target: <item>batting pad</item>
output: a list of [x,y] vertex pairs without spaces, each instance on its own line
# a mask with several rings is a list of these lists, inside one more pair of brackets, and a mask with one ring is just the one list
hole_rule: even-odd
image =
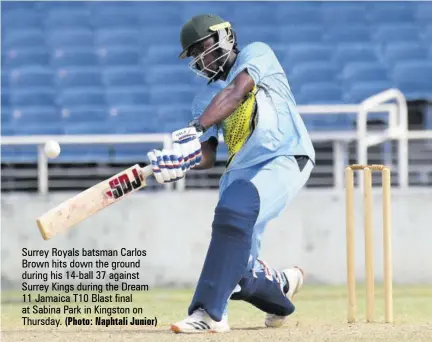
[[273,276],[266,274],[264,270],[255,273],[251,270],[243,277],[239,283],[240,291],[232,294],[231,299],[234,300],[243,300],[253,305],[266,313],[273,314],[280,316],[288,316],[294,312],[295,308],[291,301],[286,296],[282,291],[279,283]]
[[203,268],[192,302],[189,308],[189,315],[199,308],[204,309],[212,319],[217,321],[221,320],[227,302],[234,289],[242,277],[247,267],[252,243],[253,229],[259,213],[260,201],[257,189],[250,181],[242,180],[236,180],[224,191],[215,210],[215,215],[212,227],[212,237]]

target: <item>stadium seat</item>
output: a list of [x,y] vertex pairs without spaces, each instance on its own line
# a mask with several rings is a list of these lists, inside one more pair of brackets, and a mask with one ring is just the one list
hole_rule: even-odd
[[431,57],[429,57],[427,48],[417,42],[405,42],[401,43],[395,43],[389,44],[385,47],[383,55],[383,61],[391,67],[393,67],[397,63],[403,61],[422,60],[426,60]]
[[417,41],[420,37],[419,31],[417,26],[413,24],[389,24],[387,25],[380,25],[376,27],[375,33],[373,36],[374,39],[382,44],[385,44],[393,42],[413,42]]
[[[274,9],[269,6],[265,3],[255,2],[249,2],[248,6],[242,7],[234,7],[229,16],[229,20],[235,28],[241,25],[253,26],[255,24],[263,25],[274,24]],[[255,31],[259,31],[259,27],[258,29]]]
[[[170,86],[155,86],[150,89],[150,104],[156,105],[160,105],[168,103],[173,104],[191,104],[195,94],[194,88],[189,86]],[[165,119],[170,120],[170,116]]]
[[11,88],[41,87],[47,87],[53,85],[53,74],[52,69],[47,67],[37,66],[31,66],[27,67],[23,67],[14,69],[10,72],[9,77],[9,83]]
[[82,47],[93,47],[93,34],[90,29],[80,28],[81,29],[73,28],[68,29],[58,29],[51,31],[49,31],[48,40],[49,45],[53,48],[59,48]]
[[59,87],[63,88],[94,87],[101,86],[102,84],[101,72],[98,68],[90,67],[68,67],[57,70],[56,77],[56,83]]
[[353,84],[357,82],[361,82],[372,81],[372,82],[379,81],[389,81],[387,70],[383,65],[377,62],[355,62],[346,64],[341,75],[342,80],[347,84]]
[[278,38],[279,43],[286,44],[311,43],[318,43],[323,41],[323,31],[321,26],[316,24],[310,25],[301,24],[297,25],[291,25],[287,22],[288,25],[285,25],[278,27],[277,31],[274,33]]
[[[56,160],[57,164],[59,162],[65,163],[66,162],[92,162],[105,161],[109,160],[110,156],[110,146],[106,144],[76,144],[74,145],[66,145],[62,146],[62,152]],[[77,131],[84,134],[90,134],[93,132],[89,129],[80,131],[73,128],[70,128],[65,131],[70,134],[76,134]]]
[[141,30],[138,28],[130,28],[126,29],[118,28],[104,28],[95,30],[95,42],[98,47],[105,48],[111,46],[128,46],[132,48],[138,48],[140,45],[140,41],[141,39],[140,34]]
[[432,72],[432,62],[428,61],[424,61],[414,61],[400,62],[396,64],[393,72],[394,80],[398,88],[403,91],[407,98],[412,99],[432,99],[432,90],[431,86]]
[[412,9],[412,5],[410,2],[404,1],[375,1],[368,4],[368,8],[371,10],[384,9],[382,10],[395,9],[405,9],[409,10]]
[[174,65],[169,64],[165,65],[158,65],[145,72],[145,79],[147,84],[151,85],[155,84],[156,85],[162,84],[173,85],[184,85],[188,84],[193,83],[197,77],[186,65]]
[[389,81],[377,81],[371,82],[370,80],[366,82],[357,82],[353,84],[350,88],[346,89],[343,95],[345,102],[352,103],[359,103],[367,98],[380,92],[387,89],[394,87],[393,83]]
[[142,68],[133,66],[131,67],[112,67],[106,68],[103,72],[103,79],[104,85],[109,86],[141,86],[145,84],[144,77],[144,72]]
[[15,135],[60,135],[64,134],[64,127],[59,123],[47,123],[35,122],[25,127],[23,123],[13,124],[12,128]]
[[344,44],[339,44],[336,48],[334,55],[334,61],[341,69],[344,64],[351,62],[373,62],[378,60],[378,58],[375,50],[372,46],[363,44],[351,44],[348,43]]
[[63,107],[82,106],[101,106],[105,105],[105,93],[103,88],[97,87],[93,87],[89,88],[79,88],[65,89],[59,93],[58,104]]
[[106,121],[109,115],[108,110],[105,106],[96,106],[88,105],[80,106],[70,105],[72,106],[62,107],[61,110],[61,118],[66,124],[71,122],[76,123],[97,122],[102,122]]
[[55,99],[55,93],[54,89],[47,87],[36,87],[32,88],[28,88],[13,90],[11,88],[10,95],[10,105],[15,106],[53,106]]
[[413,6],[395,6],[395,4],[390,4],[389,2],[389,6],[382,6],[385,4],[380,4],[380,6],[372,6],[368,12],[367,16],[369,21],[374,24],[395,23],[399,24],[402,23],[409,23],[414,20],[413,13]]
[[322,10],[322,19],[324,24],[329,26],[338,25],[347,25],[345,24],[354,25],[359,25],[357,24],[366,25],[366,12],[364,6],[360,5],[343,3],[338,6],[324,6]]
[[310,1],[304,1],[300,2],[282,2],[278,3],[275,9],[279,12],[292,15],[295,11],[314,10],[321,10],[321,9],[323,5],[324,4]]
[[9,88],[9,73],[5,70],[1,70],[1,89],[2,91]]
[[163,44],[159,45],[150,45],[145,55],[143,60],[148,63],[153,65],[160,64],[172,64],[179,63],[179,56],[181,52],[181,48],[179,44],[175,45],[170,45]]
[[38,12],[32,9],[28,9],[22,8],[21,9],[17,9],[9,11],[6,13],[2,13],[1,19],[1,23],[3,27],[7,27],[9,29],[18,29],[22,28],[24,29],[37,28],[41,28],[41,17]]
[[139,49],[135,47],[113,46],[107,46],[109,47],[100,48],[98,51],[99,63],[103,66],[138,66],[141,62],[141,55]]
[[288,54],[289,49],[289,45],[281,43],[277,44],[273,44],[271,47],[276,56],[280,62],[284,59],[285,59],[287,54]]
[[291,83],[297,88],[302,85],[306,83],[313,82],[331,82],[335,80],[336,74],[336,68],[330,64],[325,62],[308,62],[295,65],[289,75],[289,79]]
[[44,22],[45,27],[51,30],[69,28],[83,28],[90,27],[90,23],[93,20],[89,16],[88,10],[82,9],[62,9],[58,10],[54,9],[49,11],[46,18]]
[[155,108],[153,106],[145,105],[121,105],[119,106],[114,106],[110,108],[110,114],[108,120],[108,124],[116,127],[117,132],[122,134],[133,133],[154,133],[158,132],[158,126],[160,126],[160,118],[156,114]]
[[171,132],[183,128],[192,118],[191,107],[187,101],[182,104],[176,104],[172,103],[164,105],[156,105],[156,109],[157,117],[170,118],[167,120],[162,121],[164,122],[159,121],[157,128],[159,133],[166,132]]
[[[251,41],[262,41],[272,48],[285,70],[297,102],[301,104],[349,102],[357,103],[381,90],[393,87],[401,88],[409,99],[429,98],[432,92],[430,88],[432,51],[432,4],[408,2],[283,2],[268,3],[254,2],[247,5],[234,2],[228,5],[216,1],[196,3],[183,2],[166,4],[155,2],[2,2],[2,112],[3,134],[39,134],[45,129],[36,123],[29,128],[11,115],[15,108],[23,108],[23,119],[47,105],[51,109],[41,115],[45,121],[51,121],[52,108],[57,106],[61,124],[46,125],[45,132],[61,132],[69,134],[92,133],[137,133],[168,132],[181,127],[191,119],[190,106],[199,86],[205,86],[206,80],[195,75],[188,67],[189,60],[178,60],[181,49],[179,38],[181,25],[197,13],[213,13],[231,21],[237,33],[240,50]],[[312,117],[306,119],[313,129],[349,127],[347,121],[341,117]],[[125,155],[137,157],[135,153],[127,154],[127,147],[122,146],[119,150],[102,151],[101,155],[120,159]],[[70,153],[71,157],[80,157],[79,153]]]
[[[319,82],[315,83],[310,83],[302,86],[299,93],[296,97],[297,104],[302,105],[338,104],[342,102],[342,95],[341,88],[333,82]],[[307,127],[312,131],[329,130],[341,129],[343,128],[347,129],[348,125],[347,118],[343,116],[339,115],[308,114],[302,116]]]
[[416,8],[414,14],[414,16],[419,22],[424,23],[431,23],[432,21],[432,4],[429,2],[421,2],[423,3],[418,3],[416,4]]
[[431,24],[427,26],[424,32],[422,34],[424,40],[426,44],[428,44],[432,45],[432,24]]
[[[111,146],[110,161],[114,162],[133,163],[144,160],[147,161],[147,152],[152,148],[147,144],[135,144],[130,143],[126,144],[116,144]],[[161,148],[161,144],[157,145],[155,144],[153,148]],[[140,131],[136,133],[141,133]]]
[[1,107],[2,109],[9,106],[10,104],[10,92],[8,88],[3,88],[3,85],[0,94],[1,92]]
[[[32,146],[26,145],[19,145],[15,146],[11,145],[1,145],[1,152],[2,162],[37,162],[37,147],[33,145]],[[2,134],[3,132],[3,126],[2,128]],[[13,129],[11,127],[11,132]],[[14,132],[15,135],[15,131]]]
[[101,134],[117,134],[115,127],[110,126],[105,122],[96,122],[88,121],[84,123],[70,123],[64,127],[64,133],[73,135],[76,134],[82,135]]
[[89,10],[93,14],[102,11],[126,11],[124,10],[132,11],[143,10],[143,6],[139,2],[131,1],[127,1],[120,3],[116,1],[107,1],[103,2],[95,1],[90,1],[85,3],[85,8]]
[[193,4],[186,2],[183,4],[186,6],[182,6],[180,10],[180,18],[185,22],[194,16],[198,13],[206,13],[218,15],[227,20],[232,20],[229,16],[229,12],[231,11],[227,8],[226,4],[216,1],[207,1],[205,2],[194,2]]
[[156,123],[158,119],[155,115],[155,107],[148,105],[120,105],[118,106],[113,106],[108,108],[108,118],[114,118],[114,120],[122,120],[125,122],[131,122],[137,120],[150,120],[155,118]]
[[97,65],[98,61],[96,51],[92,48],[62,48],[56,50],[53,54],[52,63],[55,68],[77,67],[86,66],[92,66]]
[[[112,107],[114,106],[129,105],[141,105],[149,103],[149,92],[147,87],[134,87],[126,86],[124,87],[113,87],[107,88],[106,93],[107,104]],[[164,101],[168,100],[165,97]]]
[[301,86],[300,91],[299,98],[303,100],[302,104],[319,104],[342,103],[342,95],[340,87],[336,85],[332,82],[311,82]]
[[45,123],[49,125],[52,124],[60,123],[61,118],[61,114],[55,106],[30,106],[20,107],[18,106],[11,109],[11,122],[16,125],[29,126]]
[[320,10],[314,6],[310,7],[292,6],[287,5],[279,4],[278,9],[274,15],[275,21],[281,25],[307,25],[314,24],[318,23],[322,21],[322,14]]
[[2,40],[3,48],[7,49],[24,48],[28,48],[32,47],[39,48],[45,46],[45,36],[42,30],[38,29],[17,29],[11,30],[9,29],[4,31],[4,37]]
[[347,130],[352,129],[352,123],[348,115],[334,114],[309,114],[303,116],[304,123],[309,131],[313,132],[324,131]]
[[23,48],[9,49],[2,58],[2,63],[4,63],[7,68],[17,68],[27,66],[45,66],[49,64],[50,58],[48,51],[42,48],[38,48]]
[[365,44],[369,43],[371,39],[369,30],[367,26],[361,26],[357,25],[357,26],[353,25],[348,27],[346,26],[339,25],[330,27],[327,31],[326,37],[326,41],[333,43],[365,43]]
[[152,45],[165,45],[170,44],[176,46],[178,50],[176,56],[177,58],[181,51],[179,38],[180,32],[181,27],[177,26],[163,26],[155,30],[155,27],[144,27],[140,32],[140,42],[143,48],[145,49]]
[[139,27],[140,23],[140,13],[133,9],[124,8],[119,6],[118,8],[114,9],[101,9],[92,13],[92,23],[95,27],[104,28],[130,28]]
[[[185,5],[181,2],[170,2],[169,6],[164,5],[166,4],[155,2],[144,2],[140,14],[140,22],[141,26],[146,26],[150,28],[161,28],[165,27],[166,23],[170,23],[170,25],[174,25],[178,27],[178,33],[176,37],[177,38],[180,32],[181,25],[191,18],[182,18],[182,9]],[[198,12],[194,12],[193,15],[197,15]]]
[[31,10],[35,9],[36,5],[36,2],[12,1],[8,2],[2,3],[2,12],[4,12],[6,14],[10,12],[11,11],[24,9]]
[[43,1],[39,1],[35,3],[36,8],[41,11],[46,12],[47,12],[54,9],[57,10],[72,10],[85,9],[87,5],[87,3],[86,2],[64,1],[51,2],[47,1],[47,2]]
[[326,44],[320,43],[306,43],[304,44],[297,44],[290,46],[286,55],[286,61],[292,66],[304,62],[323,62],[330,61],[334,49]]
[[12,115],[12,110],[10,107],[6,106],[2,106],[1,109],[1,123],[2,125],[7,123],[11,121]]
[[[4,136],[12,136],[16,133],[15,132],[13,128],[13,125],[9,124],[9,122],[3,122],[3,118],[2,117],[1,131],[1,135]],[[5,160],[3,155],[1,156],[3,161]],[[5,110],[2,110],[2,114],[3,116],[3,111]],[[2,148],[4,147],[3,145]]]
[[275,44],[280,42],[280,34],[275,33],[274,27],[269,25],[265,26],[256,26],[250,25],[238,25],[236,28],[236,33],[241,46],[255,42],[263,42],[269,45]]

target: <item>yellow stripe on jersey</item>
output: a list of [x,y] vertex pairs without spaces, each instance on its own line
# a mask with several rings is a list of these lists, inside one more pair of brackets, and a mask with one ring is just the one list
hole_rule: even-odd
[[244,101],[228,118],[224,120],[222,125],[224,140],[228,148],[228,165],[232,158],[243,146],[251,135],[256,126],[256,97],[257,87],[254,88],[246,97]]

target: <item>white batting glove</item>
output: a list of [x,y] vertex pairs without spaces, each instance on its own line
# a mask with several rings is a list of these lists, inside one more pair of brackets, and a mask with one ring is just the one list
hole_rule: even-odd
[[195,127],[189,127],[173,132],[172,136],[174,141],[172,149],[154,150],[147,153],[148,157],[152,165],[154,175],[156,180],[162,184],[176,181],[183,178],[189,169],[199,165],[201,158],[201,147]]
[[179,146],[174,146],[172,150],[164,149],[162,151],[158,150],[153,150],[147,153],[149,159],[152,165],[153,173],[157,181],[162,184],[176,181],[184,177],[186,170],[185,164],[183,158],[182,153]]
[[187,170],[196,166],[200,164],[202,158],[201,149],[201,144],[199,140],[199,136],[197,132],[195,127],[188,127],[176,131],[172,133],[172,138],[174,142],[174,146],[178,145],[182,153],[183,158],[186,169]]

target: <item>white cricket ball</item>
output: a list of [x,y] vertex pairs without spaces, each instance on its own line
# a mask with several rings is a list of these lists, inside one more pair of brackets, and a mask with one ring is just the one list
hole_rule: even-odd
[[53,140],[49,140],[51,141],[47,141],[44,146],[44,151],[47,157],[51,159],[55,158],[59,155],[61,150],[60,147],[59,143]]

